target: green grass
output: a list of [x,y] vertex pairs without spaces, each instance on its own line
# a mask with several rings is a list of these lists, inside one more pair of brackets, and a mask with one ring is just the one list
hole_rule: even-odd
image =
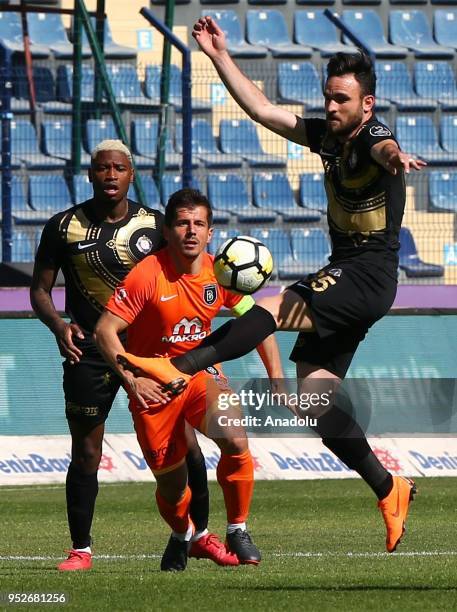
[[[0,592],[65,592],[70,599],[64,610],[126,611],[155,610],[230,610],[349,610],[457,610],[457,529],[456,525],[457,489],[454,479],[418,479],[419,494],[411,509],[408,531],[397,555],[384,555],[384,527],[372,495],[363,482],[352,480],[337,481],[257,482],[250,522],[250,530],[263,554],[263,561],[258,567],[220,568],[208,561],[190,560],[187,570],[180,574],[164,574],[159,571],[160,556],[168,538],[168,531],[157,512],[151,484],[103,485],[100,489],[93,529],[95,554],[124,557],[107,559],[96,558],[91,572],[59,574],[54,568],[68,544],[63,487],[29,487],[3,488],[0,492]],[[225,521],[221,495],[217,485],[211,485],[211,529],[223,534]],[[63,609],[59,606],[30,605],[24,609]],[[10,557],[45,557],[41,560],[10,559]],[[0,609],[21,609],[20,605]]]

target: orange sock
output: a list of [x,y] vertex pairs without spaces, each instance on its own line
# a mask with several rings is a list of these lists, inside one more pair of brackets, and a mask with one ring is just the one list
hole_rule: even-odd
[[157,488],[156,493],[156,498],[159,511],[163,518],[175,533],[184,533],[188,530],[190,523],[189,510],[191,498],[191,489],[187,486],[181,499],[175,504],[171,504],[162,497]]
[[217,467],[217,479],[223,491],[227,515],[227,521],[230,523],[242,523],[247,520],[254,487],[253,461],[250,451],[248,450],[243,453],[238,455],[230,455],[222,454]]

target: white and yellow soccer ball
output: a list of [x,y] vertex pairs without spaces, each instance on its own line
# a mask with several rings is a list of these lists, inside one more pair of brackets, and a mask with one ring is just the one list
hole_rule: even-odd
[[273,259],[269,250],[261,241],[249,236],[238,236],[227,240],[217,250],[214,261],[214,270],[217,281],[223,287],[239,294],[250,295],[266,285],[271,276],[273,269]]

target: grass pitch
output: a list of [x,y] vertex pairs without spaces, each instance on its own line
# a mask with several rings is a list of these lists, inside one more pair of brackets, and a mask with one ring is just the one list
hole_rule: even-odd
[[[282,481],[257,482],[249,528],[264,557],[259,567],[220,568],[209,561],[191,559],[185,572],[178,574],[160,573],[160,557],[168,538],[168,530],[156,511],[152,486],[147,484],[101,485],[93,528],[95,560],[90,572],[60,574],[55,568],[68,544],[63,487],[33,487],[3,488],[0,492],[0,593],[65,593],[69,599],[67,604],[10,605],[0,600],[0,609],[47,609],[112,611],[169,610],[213,610],[234,612],[248,610],[383,610],[457,610],[457,488],[455,479],[418,479],[419,494],[412,506],[406,535],[396,554],[384,554],[384,526],[372,494],[359,480],[286,482]],[[225,522],[221,493],[217,485],[212,483],[210,529],[223,535]]]

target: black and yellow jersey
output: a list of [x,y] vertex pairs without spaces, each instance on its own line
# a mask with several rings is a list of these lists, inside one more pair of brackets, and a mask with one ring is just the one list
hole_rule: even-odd
[[84,330],[91,333],[104,307],[117,285],[137,262],[164,246],[162,231],[164,217],[161,212],[141,206],[133,201],[128,200],[128,214],[121,220],[114,223],[97,220],[93,213],[95,202],[91,199],[70,209],[60,212],[52,217],[44,227],[36,256],[36,260],[57,270],[61,268],[65,279],[66,295],[66,304],[65,309],[68,316]]
[[395,138],[389,128],[372,116],[352,139],[345,143],[339,142],[327,131],[325,119],[305,119],[307,141],[311,151],[319,154],[323,163],[325,176],[325,186],[328,202],[327,216],[332,244],[332,255],[329,261],[355,256],[372,251],[383,251],[392,256],[391,260],[396,261],[399,244],[398,238],[405,205],[406,191],[403,171],[392,175],[374,160],[370,154],[371,147],[381,141]]

